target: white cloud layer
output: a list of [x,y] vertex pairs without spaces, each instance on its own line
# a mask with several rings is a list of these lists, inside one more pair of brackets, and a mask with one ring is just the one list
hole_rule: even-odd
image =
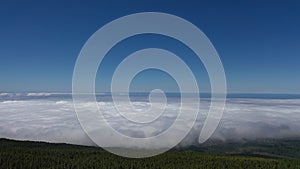
[[[29,140],[55,142],[61,142],[85,145],[93,145],[92,141],[86,136],[79,123],[74,109],[72,100],[68,99],[55,100],[47,99],[0,101],[0,137],[22,140]],[[300,99],[245,99],[233,98],[227,100],[227,105],[220,124],[217,129],[212,138],[224,140],[245,140],[263,138],[300,137]],[[177,115],[177,111],[179,107],[179,103],[171,103],[167,105],[166,112],[157,120],[150,125],[141,125],[133,123],[129,123],[118,114],[114,108],[112,102],[99,102],[100,109],[103,111],[106,118],[113,128],[126,135],[139,138],[154,136],[162,132],[170,126]],[[188,145],[195,144],[198,138],[209,104],[208,100],[201,102],[202,108],[200,112],[196,123],[192,130],[180,145]],[[134,102],[134,105],[140,110],[150,107],[148,102]],[[114,140],[108,140],[112,146],[123,146],[119,143],[114,143]],[[90,103],[82,103],[82,108],[88,110]],[[152,144],[147,148],[158,148],[160,144]],[[124,104],[122,109],[129,110],[128,105]],[[181,129],[180,127],[176,129],[180,135]],[[186,126],[183,120],[182,129]],[[133,115],[131,111],[126,113]]]

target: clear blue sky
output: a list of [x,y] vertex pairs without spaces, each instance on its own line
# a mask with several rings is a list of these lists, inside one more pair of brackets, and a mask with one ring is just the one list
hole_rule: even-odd
[[[94,32],[107,23],[122,16],[138,12],[154,11],[170,13],[186,19],[199,27],[208,37],[212,42],[217,50],[223,63],[227,77],[228,91],[232,93],[300,93],[300,7],[300,3],[296,1],[217,1],[206,2],[190,1],[146,1],[130,0],[89,2],[81,1],[19,1],[11,0],[0,2],[0,91],[14,92],[31,91],[54,91],[67,92],[71,91],[73,70],[76,59],[84,43]],[[192,53],[177,41],[163,36],[145,35],[130,38],[120,43],[108,55],[99,70],[98,79],[102,76],[105,82],[97,81],[97,91],[105,91],[109,89],[109,78],[114,67],[120,59],[133,51],[147,47],[160,47],[171,51],[179,55],[190,65],[192,70],[200,70],[204,73],[196,75],[202,91],[209,91],[209,85],[202,64],[193,59],[189,59]],[[148,90],[153,87],[167,88],[171,90],[176,89],[170,77],[160,72],[150,70],[141,74],[133,81],[132,90],[139,91]],[[157,77],[164,80],[156,81]]]

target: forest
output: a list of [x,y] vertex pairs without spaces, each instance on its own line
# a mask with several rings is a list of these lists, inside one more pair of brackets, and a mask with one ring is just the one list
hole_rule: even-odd
[[[233,154],[227,153],[225,151],[234,152],[238,149],[232,147],[239,147],[249,153],[251,149],[256,151],[260,149],[258,144],[256,150],[254,144],[250,144],[242,145],[238,144],[216,145],[212,144],[204,146],[207,148],[196,147],[189,149],[175,149],[154,157],[141,159],[133,159],[121,157],[107,152],[100,148],[95,147],[81,146],[66,144],[58,144],[41,142],[19,141],[4,139],[0,139],[0,169],[54,169],[58,168],[73,169],[111,169],[115,168],[122,169],[169,169],[180,168],[185,169],[189,168],[208,169],[286,169],[300,169],[300,161],[297,155],[289,156],[260,156],[254,157],[253,153],[248,154],[244,154],[241,152]],[[268,144],[272,144],[273,149],[278,149],[275,142],[268,142]],[[290,146],[283,142],[283,146],[282,151],[284,147],[291,148]],[[294,141],[291,145],[295,145]],[[221,150],[219,146],[223,147]],[[223,148],[228,146],[229,148]]]

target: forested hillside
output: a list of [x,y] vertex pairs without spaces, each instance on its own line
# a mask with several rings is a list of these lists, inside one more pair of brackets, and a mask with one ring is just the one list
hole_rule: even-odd
[[120,157],[107,152],[100,148],[79,146],[64,144],[54,144],[38,142],[18,141],[4,139],[0,139],[0,168],[7,169],[13,168],[18,169],[36,169],[47,168],[51,169],[56,168],[65,168],[78,169],[84,168],[88,169],[99,168],[120,168],[143,169],[147,168],[151,169],[156,168],[177,168],[224,169],[234,169],[238,168],[251,169],[295,169],[300,168],[299,160],[290,158],[291,159],[274,159],[268,158],[246,157],[233,156],[212,154],[188,150],[179,151],[175,150],[154,157],[142,159],[132,159]]

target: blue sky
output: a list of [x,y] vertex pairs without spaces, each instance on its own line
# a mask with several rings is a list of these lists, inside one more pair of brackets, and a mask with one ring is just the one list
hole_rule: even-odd
[[[107,23],[122,16],[134,13],[152,11],[170,13],[188,20],[200,28],[209,38],[217,50],[223,63],[227,77],[228,89],[229,93],[300,93],[300,32],[300,3],[296,1],[243,1],[212,1],[208,2],[188,1],[140,1],[134,0],[90,2],[78,1],[13,1],[1,1],[0,9],[0,91],[11,92],[36,91],[54,91],[67,92],[71,91],[73,69],[80,50],[86,41],[94,32]],[[192,70],[199,71],[196,75],[201,91],[209,91],[209,83],[201,62],[197,61],[190,51],[177,41],[166,37],[156,35],[144,35],[130,38],[117,45],[107,56],[100,68],[96,79],[105,79],[105,81],[97,80],[97,91],[105,91],[109,89],[109,78],[114,68],[121,59],[131,52],[147,47],[158,47],[167,49],[177,54],[187,62]],[[161,72],[150,70],[139,75],[132,83],[132,91],[145,91],[158,87],[165,88],[172,91],[177,89],[172,78]]]

